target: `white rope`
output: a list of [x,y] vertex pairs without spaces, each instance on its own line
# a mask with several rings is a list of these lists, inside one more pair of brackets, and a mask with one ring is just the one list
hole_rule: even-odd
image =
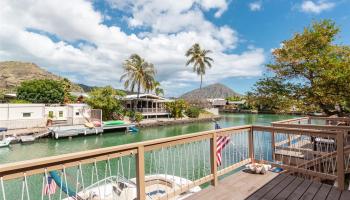
[[27,180],[27,177],[25,172],[24,175],[24,180],[26,188],[27,200],[30,200],[29,191]]
[[201,145],[202,152],[203,156],[203,176],[206,176],[206,167],[205,162],[206,164],[205,153],[205,147],[204,149],[205,145],[205,140],[202,140]]
[[[66,188],[68,191],[68,183],[67,179],[65,166],[63,164],[63,174]],[[69,194],[67,190],[66,196],[69,198]]]
[[[183,158],[179,156],[181,155],[185,155],[182,153],[180,154],[180,151],[184,152],[183,151],[183,145],[179,145],[181,146],[178,148],[180,148],[178,152],[178,156],[180,160],[179,175],[181,178],[182,176],[182,168]],[[182,193],[182,177],[180,180],[181,190]]]
[[[62,199],[63,190],[60,190],[59,197],[59,199]],[[60,176],[61,180],[63,180],[63,173],[61,173]],[[60,186],[61,189],[63,185],[63,181],[61,181]]]
[[81,162],[79,162],[79,169],[81,180],[83,191],[85,192],[84,175],[83,177],[83,175]]
[[201,177],[201,162],[200,157],[201,159],[200,154],[200,145],[199,147],[200,141],[199,141],[197,142],[196,143],[196,147],[197,147],[196,149],[197,153],[196,151],[196,155],[198,162],[198,168],[197,166],[198,170],[198,179],[202,178]]
[[99,197],[101,200],[101,194],[100,185],[98,173],[97,164],[97,162],[95,158],[94,165],[95,171],[97,184],[98,186]]
[[44,194],[45,182],[45,175],[43,175],[42,182],[42,189],[41,200],[45,199],[44,198]]
[[2,192],[2,194],[3,200],[6,200],[6,195],[4,186],[3,177],[0,177],[1,186]]
[[79,182],[79,178],[80,172],[79,171],[79,167],[78,165],[76,172],[76,181],[75,196],[76,200],[78,195]]
[[22,187],[21,196],[21,200],[24,200],[24,193],[25,187],[24,178],[22,181]]

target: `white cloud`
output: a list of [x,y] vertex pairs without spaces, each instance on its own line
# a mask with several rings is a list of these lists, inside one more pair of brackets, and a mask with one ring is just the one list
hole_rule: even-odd
[[335,5],[335,3],[324,0],[315,1],[307,0],[301,4],[301,10],[304,12],[309,13],[313,13],[318,14],[324,11],[332,9]]
[[253,11],[260,11],[262,7],[262,2],[261,1],[257,1],[255,2],[251,2],[249,5],[250,10]]
[[[92,7],[92,2],[81,0],[73,0],[68,3],[59,0],[41,1],[24,0],[20,1],[5,0],[0,2],[0,30],[6,30],[0,32],[0,60],[17,60],[33,62],[51,71],[67,76],[82,83],[94,85],[105,85],[109,84],[121,88],[119,78],[122,72],[122,62],[133,53],[137,53],[155,65],[158,73],[157,77],[163,85],[168,95],[179,95],[190,85],[199,82],[197,75],[192,72],[192,68],[185,66],[186,59],[184,55],[186,50],[195,42],[200,42],[204,47],[213,51],[212,56],[215,61],[212,69],[208,70],[205,79],[206,83],[216,82],[225,78],[237,76],[255,76],[261,73],[261,66],[265,61],[263,49],[252,48],[240,54],[229,54],[224,52],[234,49],[239,41],[238,35],[235,30],[227,26],[217,26],[205,19],[203,12],[210,9],[226,10],[227,1],[203,1],[190,2],[185,0],[181,4],[176,1],[165,1],[149,3],[149,1],[140,2],[136,5],[129,1],[113,1],[113,5],[128,11],[134,27],[142,26],[147,27],[148,31],[138,35],[125,33],[119,26],[107,26],[103,24],[104,16]],[[44,34],[29,30],[40,30],[56,36],[55,41]],[[178,84],[180,80],[183,84]]]

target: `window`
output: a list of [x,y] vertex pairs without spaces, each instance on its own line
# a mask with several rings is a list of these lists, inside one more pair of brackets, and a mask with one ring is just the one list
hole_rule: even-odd
[[53,111],[49,111],[48,114],[49,119],[50,118],[54,118],[54,112]]
[[59,111],[59,116],[60,118],[63,117],[63,111]]
[[31,113],[23,113],[23,116],[24,118],[31,117]]
[[76,116],[80,116],[78,115],[81,113],[77,112],[75,114]]

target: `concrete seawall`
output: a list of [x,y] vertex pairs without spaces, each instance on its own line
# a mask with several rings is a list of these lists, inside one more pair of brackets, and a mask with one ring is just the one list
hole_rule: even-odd
[[138,127],[147,127],[164,126],[169,125],[184,124],[198,122],[210,122],[213,120],[218,120],[222,118],[222,116],[218,115],[220,116],[216,116],[201,118],[185,118],[173,120],[162,120],[148,121],[150,122],[144,121],[138,124],[135,125]]

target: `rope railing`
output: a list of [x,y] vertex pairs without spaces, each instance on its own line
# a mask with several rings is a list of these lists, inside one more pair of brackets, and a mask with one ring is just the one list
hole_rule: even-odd
[[344,173],[349,170],[350,156],[350,148],[347,144],[347,139],[342,132],[318,130],[260,126],[240,126],[153,140],[68,154],[32,160],[0,165],[0,199],[6,200],[19,199],[23,200],[36,199],[48,200],[55,199],[66,200],[77,199],[81,200],[96,199],[172,199],[183,198],[201,190],[204,185],[217,185],[220,177],[253,162],[263,162],[285,169],[297,176],[331,180],[336,180],[340,188],[344,187]]
[[[254,150],[255,160],[258,162],[264,162],[280,168],[286,169],[294,175],[301,176],[304,178],[309,178],[321,180],[329,180],[336,181],[340,188],[344,188],[344,170],[348,168],[346,162],[348,158],[350,160],[347,150],[348,147],[343,148],[346,143],[344,139],[344,132],[315,130],[309,129],[296,129],[276,127],[260,127],[256,126],[253,128],[254,132]],[[264,146],[270,146],[270,148],[264,148]],[[259,141],[265,141],[262,143]]]

